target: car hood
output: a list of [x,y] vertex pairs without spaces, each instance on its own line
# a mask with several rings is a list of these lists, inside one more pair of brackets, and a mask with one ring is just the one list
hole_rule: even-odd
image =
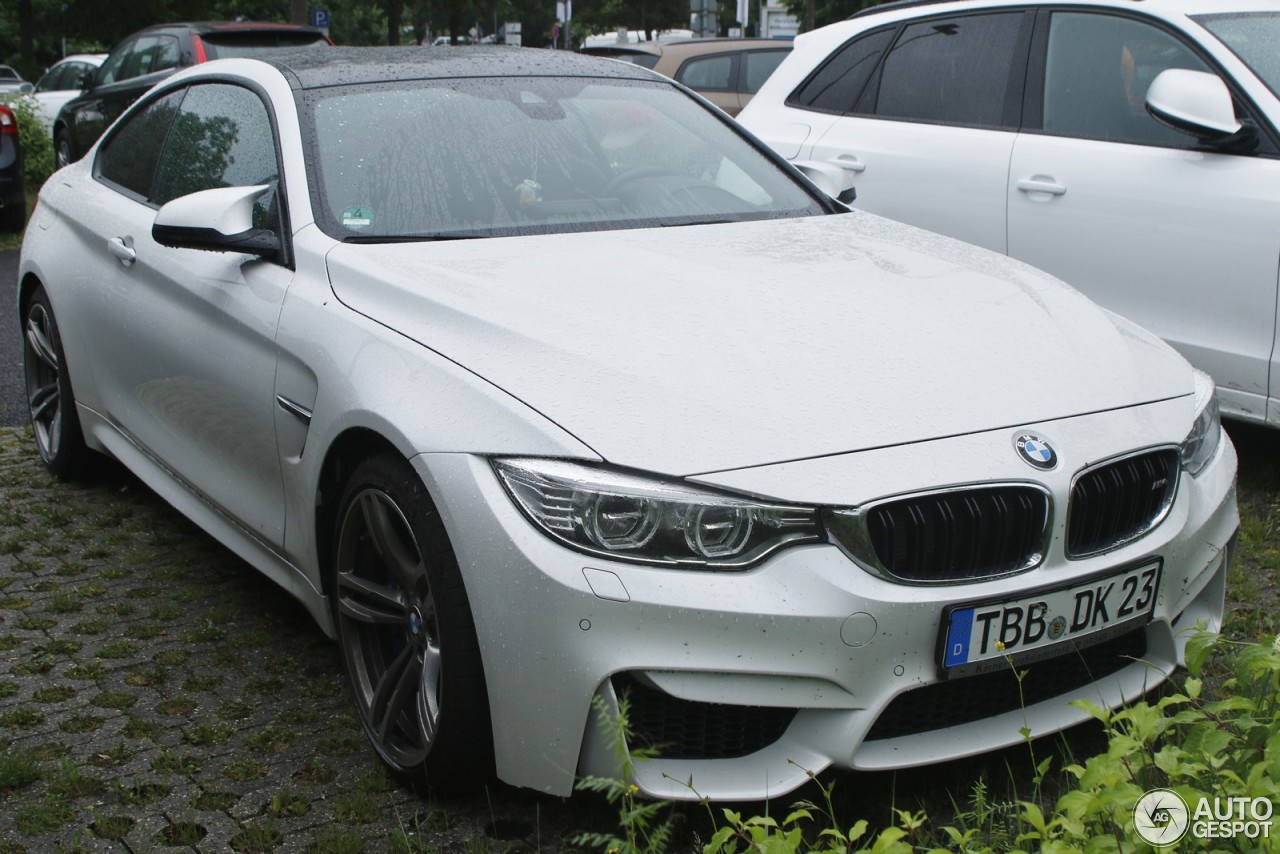
[[669,474],[705,473],[1033,424],[1193,393],[1193,375],[1184,361],[1153,336],[1106,312],[1054,278],[1003,256],[862,212],[835,216],[651,229],[404,244],[339,244],[327,256],[331,285],[340,302],[460,364],[549,418],[610,462]]

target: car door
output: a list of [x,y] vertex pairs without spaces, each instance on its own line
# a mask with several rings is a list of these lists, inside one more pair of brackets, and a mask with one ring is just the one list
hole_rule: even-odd
[[1208,151],[1193,138],[1158,123],[1145,109],[1146,90],[1154,76],[1167,68],[1213,70],[1196,49],[1172,32],[1144,19],[1106,12],[1062,10],[1042,15],[1029,89],[1035,95],[1025,130],[1015,143],[1009,172],[1009,254],[1061,277],[1097,301],[1163,337],[1218,382],[1224,410],[1260,421],[1265,418],[1271,353],[1275,329],[1280,231],[1275,225],[1280,194],[1280,161],[1265,134],[1259,150],[1246,154]]
[[100,328],[91,345],[101,405],[118,428],[195,492],[241,522],[261,539],[276,546],[283,541],[283,489],[275,436],[275,332],[281,304],[293,274],[287,265],[246,255],[165,247],[151,239],[157,208],[175,198],[211,187],[265,185],[271,187],[255,213],[256,224],[283,233],[281,205],[275,198],[280,173],[272,125],[266,105],[252,90],[227,83],[203,83],[168,94],[133,115],[102,144],[94,172],[116,202],[108,214],[97,213],[103,263],[102,286],[93,289]]
[[[839,107],[843,112],[802,156],[812,160],[829,161],[854,174],[858,208],[952,235],[1000,252],[1005,251],[1006,183],[1009,159],[1020,118],[1024,61],[1035,15],[1019,10],[928,18],[871,32],[843,47],[798,90],[792,100],[806,101],[812,91],[825,108]],[[850,104],[832,104],[825,80],[832,79],[836,90],[851,90],[845,77],[867,79]]]

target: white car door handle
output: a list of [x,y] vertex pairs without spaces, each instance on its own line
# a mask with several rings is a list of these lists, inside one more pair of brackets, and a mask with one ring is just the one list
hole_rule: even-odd
[[133,241],[130,236],[110,238],[107,242],[107,246],[110,253],[127,267],[131,265],[136,259],[136,252],[132,247]]
[[1033,192],[1040,192],[1058,196],[1065,194],[1067,190],[1066,186],[1058,183],[1050,179],[1039,177],[1034,178],[1017,180],[1016,187],[1021,191],[1030,193]]
[[829,163],[852,173],[862,173],[866,168],[865,164],[861,163],[855,155],[845,154],[829,160]]

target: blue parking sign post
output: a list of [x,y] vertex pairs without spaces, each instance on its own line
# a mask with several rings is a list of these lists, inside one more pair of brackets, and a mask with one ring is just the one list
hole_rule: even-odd
[[327,32],[330,27],[330,11],[327,9],[311,9],[310,14],[310,23],[312,27],[323,29]]

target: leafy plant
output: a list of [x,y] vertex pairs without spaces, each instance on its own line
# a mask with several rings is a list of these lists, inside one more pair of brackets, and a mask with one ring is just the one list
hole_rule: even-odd
[[658,754],[653,748],[629,747],[628,740],[633,735],[629,720],[629,702],[625,697],[619,698],[617,713],[612,713],[598,696],[594,702],[598,720],[611,752],[618,764],[620,774],[616,777],[584,777],[575,786],[579,790],[603,793],[609,804],[618,806],[621,836],[588,832],[580,833],[571,839],[571,844],[582,845],[619,854],[663,854],[670,849],[675,824],[669,814],[670,801],[643,801],[638,798],[639,788],[632,782],[637,763],[650,760]]
[[9,100],[7,104],[14,113],[18,124],[20,145],[23,151],[25,182],[30,192],[37,192],[54,170],[52,138],[36,114],[34,101],[27,97],[17,97]]

